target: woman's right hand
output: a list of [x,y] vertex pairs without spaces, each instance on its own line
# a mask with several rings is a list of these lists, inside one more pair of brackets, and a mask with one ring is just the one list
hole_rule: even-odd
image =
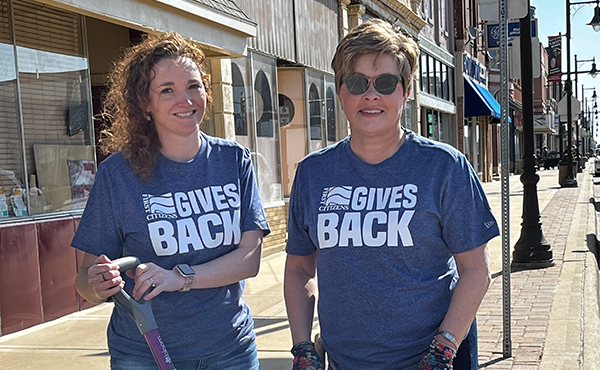
[[118,265],[114,264],[106,255],[101,255],[94,260],[94,264],[88,267],[87,276],[88,274],[88,283],[98,296],[104,300],[122,290],[125,283],[121,276]]

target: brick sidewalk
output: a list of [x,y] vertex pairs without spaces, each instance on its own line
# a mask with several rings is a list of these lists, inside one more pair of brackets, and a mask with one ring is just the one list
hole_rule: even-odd
[[495,277],[477,315],[479,339],[479,361],[481,369],[516,370],[538,369],[541,361],[553,300],[563,265],[568,236],[581,187],[559,189],[541,213],[542,226],[544,235],[552,247],[555,266],[537,270],[524,270],[511,273],[511,320],[512,358],[503,359],[502,275]]

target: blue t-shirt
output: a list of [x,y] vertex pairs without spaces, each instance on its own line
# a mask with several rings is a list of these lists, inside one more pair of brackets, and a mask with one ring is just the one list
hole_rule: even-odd
[[332,146],[311,154],[300,162],[294,182],[290,202],[287,253],[301,256],[311,255],[318,249],[317,263],[319,294],[318,311],[323,341],[333,368],[346,370],[415,369],[438,330],[448,308],[452,294],[451,285],[456,273],[452,256],[479,247],[500,233],[478,178],[464,156],[451,146],[429,140],[407,130],[405,142],[394,155],[381,163],[372,165],[361,160],[350,150],[350,137]]
[[[194,266],[213,260],[237,248],[243,232],[251,230],[263,230],[266,236],[269,232],[265,213],[261,203],[249,151],[236,143],[201,134],[202,146],[198,154],[188,163],[177,163],[159,154],[150,182],[144,182],[132,172],[127,161],[119,151],[100,164],[94,185],[72,245],[76,248],[93,255],[106,254],[111,260],[123,256],[137,256],[142,263],[152,262],[166,269],[173,269],[177,264],[184,263]],[[151,301],[160,334],[171,357],[176,361],[196,359],[233,350],[244,341],[254,338],[253,322],[249,308],[242,298],[245,281],[226,286],[208,289],[193,289],[188,292],[163,292]],[[114,308],[108,330],[109,354],[116,358],[154,358],[130,315],[118,307]],[[132,296],[133,280],[124,275],[126,291]]]

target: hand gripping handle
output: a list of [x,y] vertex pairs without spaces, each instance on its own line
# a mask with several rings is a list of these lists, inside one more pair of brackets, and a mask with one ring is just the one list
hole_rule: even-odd
[[[132,317],[141,333],[143,335],[153,330],[157,329],[156,321],[152,310],[150,301],[146,301],[143,297],[137,301],[128,295],[124,290],[122,290],[113,296],[113,300],[117,305],[128,313]],[[120,273],[123,274],[129,270],[134,270],[140,263],[138,257],[123,257],[112,261],[119,266]]]

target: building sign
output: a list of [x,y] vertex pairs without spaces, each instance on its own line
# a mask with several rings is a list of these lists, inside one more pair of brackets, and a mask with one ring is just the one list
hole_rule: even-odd
[[548,36],[548,45],[549,45],[547,49],[549,65],[549,70],[548,81],[551,82],[557,81],[560,82],[562,77],[561,64],[561,35],[557,36]]
[[[500,29],[499,24],[487,24],[487,38],[488,48],[498,48],[500,43]],[[520,37],[520,22],[508,22],[508,38],[509,42],[514,40],[516,37]],[[537,37],[537,19],[533,19],[531,22],[531,37],[533,38]]]
[[487,85],[487,78],[486,67],[476,59],[475,59],[467,53],[463,53],[463,74],[470,76],[474,80],[485,86]]

